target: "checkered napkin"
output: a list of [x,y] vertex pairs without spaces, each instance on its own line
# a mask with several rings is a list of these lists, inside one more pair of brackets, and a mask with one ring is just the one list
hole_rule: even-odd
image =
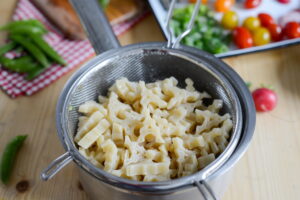
[[[26,95],[31,95],[39,91],[55,81],[65,74],[84,62],[95,55],[93,48],[87,40],[79,41],[71,41],[64,38],[60,34],[41,13],[34,6],[29,0],[19,0],[17,7],[13,16],[13,20],[21,20],[33,18],[40,20],[47,28],[50,32],[45,36],[45,40],[67,61],[68,65],[64,67],[62,67],[56,64],[52,65],[50,68],[35,79],[31,81],[27,81],[24,79],[25,75],[20,74],[11,72],[0,67],[0,86],[10,97],[15,98],[19,96]],[[113,26],[113,29],[116,35],[118,35],[124,32],[130,28],[144,17],[146,13],[144,13],[131,20]],[[6,56],[12,58],[17,55],[14,53],[7,53]]]

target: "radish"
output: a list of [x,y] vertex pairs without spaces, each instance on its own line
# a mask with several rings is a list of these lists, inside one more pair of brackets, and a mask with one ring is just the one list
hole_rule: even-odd
[[266,88],[261,88],[257,89],[252,92],[252,96],[255,104],[256,110],[260,112],[265,112],[270,111],[274,109],[277,103],[277,96],[273,90]]

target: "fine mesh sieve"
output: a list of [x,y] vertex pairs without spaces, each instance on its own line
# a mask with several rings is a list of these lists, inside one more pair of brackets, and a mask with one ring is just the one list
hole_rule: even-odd
[[[118,43],[112,35],[112,31],[94,0],[89,0],[88,3],[77,0],[70,0],[78,13],[85,26],[96,52],[106,51],[89,62],[82,67],[72,76],[66,85],[61,95],[57,105],[57,125],[59,137],[67,152],[63,155],[51,163],[47,169],[42,173],[42,179],[46,180],[50,178],[68,163],[72,160],[79,166],[92,176],[108,184],[131,191],[150,192],[164,192],[181,188],[193,185],[197,186],[205,200],[209,195],[214,199],[218,199],[205,180],[222,166],[230,157],[234,151],[239,141],[243,125],[243,119],[242,110],[239,98],[228,78],[236,79],[238,76],[235,72],[226,73],[228,66],[216,58],[208,54],[201,51],[195,50],[191,53],[190,48],[178,45],[178,40],[172,41],[168,43],[148,43],[131,45],[124,47],[119,47]],[[184,87],[184,79],[191,78],[194,82],[195,89],[201,92],[206,91],[215,99],[222,99],[224,104],[220,114],[229,113],[232,117],[233,123],[233,127],[229,144],[223,153],[213,162],[203,169],[196,173],[191,175],[169,181],[153,182],[140,182],[126,179],[114,176],[96,167],[86,160],[78,151],[73,139],[76,132],[79,114],[78,113],[78,107],[85,102],[91,100],[97,100],[98,95],[106,95],[109,87],[118,79],[122,77],[126,77],[131,81],[138,81],[153,82],[171,77],[172,76],[179,80],[179,86]],[[104,29],[97,29],[97,22],[91,23],[94,17],[102,19],[98,25]],[[108,40],[102,39],[109,33],[110,35]],[[198,0],[195,11],[199,6],[200,0]],[[219,70],[215,69],[218,64]]]
[[152,48],[150,49],[137,47],[139,48],[131,48],[121,54],[115,56],[111,55],[102,62],[96,63],[93,67],[89,67],[85,69],[83,74],[78,78],[69,92],[69,96],[65,99],[66,103],[66,108],[72,108],[65,117],[68,124],[68,130],[71,138],[75,133],[77,128],[78,116],[78,107],[87,101],[92,100],[96,100],[99,95],[107,96],[107,89],[122,77],[126,77],[131,81],[138,81],[142,80],[147,83],[165,79],[174,76],[178,81],[180,87],[185,87],[185,78],[191,78],[194,82],[195,88],[199,91],[205,91],[212,95],[213,99],[222,99],[225,104],[220,114],[230,113],[234,124],[233,133],[238,130],[239,110],[237,97],[229,83],[221,79],[221,75],[204,63],[196,62],[191,57],[174,50],[164,50]]

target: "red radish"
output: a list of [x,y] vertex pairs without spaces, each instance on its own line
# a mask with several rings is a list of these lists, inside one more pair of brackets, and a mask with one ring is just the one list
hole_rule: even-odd
[[289,0],[278,0],[278,2],[285,4],[289,3],[291,1]]
[[273,90],[266,88],[259,88],[252,92],[252,95],[255,105],[257,111],[262,112],[270,111],[274,109],[277,103],[277,96]]

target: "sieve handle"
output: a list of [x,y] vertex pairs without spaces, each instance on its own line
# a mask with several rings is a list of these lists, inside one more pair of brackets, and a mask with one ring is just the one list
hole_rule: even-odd
[[56,159],[50,163],[50,164],[47,168],[42,171],[41,175],[41,179],[45,181],[49,180],[50,179],[56,174],[64,167],[73,160],[69,152],[66,152],[66,153],[60,156]]
[[206,182],[206,181],[203,180],[199,182],[197,181],[194,182],[196,186],[202,195],[204,199],[205,200],[219,200],[219,199],[215,194],[211,188]]
[[201,0],[197,0],[197,1],[190,20],[185,31],[181,33],[178,37],[174,38],[174,33],[171,29],[171,25],[170,25],[173,14],[174,9],[175,7],[175,3],[178,1],[176,0],[172,0],[167,14],[167,18],[166,27],[169,38],[168,36],[167,48],[176,48],[178,47],[181,40],[190,33],[194,25],[195,20],[199,10]]
[[99,54],[108,50],[120,47],[119,41],[117,39],[104,13],[99,4],[98,0],[69,0],[76,12],[81,21],[86,33],[96,53]]

